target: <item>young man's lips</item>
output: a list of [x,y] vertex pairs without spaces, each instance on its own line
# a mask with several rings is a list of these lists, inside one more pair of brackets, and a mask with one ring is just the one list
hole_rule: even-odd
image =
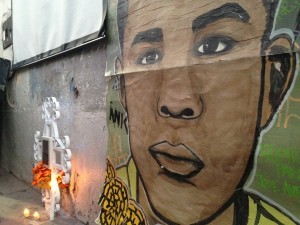
[[183,178],[190,178],[194,176],[201,171],[204,166],[203,161],[196,156],[191,149],[182,144],[177,145],[173,145],[165,141],[166,142],[161,142],[154,145],[150,146],[149,150],[152,156],[160,167],[165,171],[167,175],[174,177]]

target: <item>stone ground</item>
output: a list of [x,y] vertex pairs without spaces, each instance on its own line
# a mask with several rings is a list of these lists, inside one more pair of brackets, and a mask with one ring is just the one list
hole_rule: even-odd
[[[54,221],[50,222],[47,214],[45,210],[41,201],[41,193],[24,183],[19,180],[11,174],[4,170],[0,168],[0,224],[3,225],[83,225],[83,223],[68,215],[61,210],[59,213],[57,213]],[[27,218],[23,217],[23,212],[26,207],[31,211],[31,216]],[[36,210],[42,217],[37,221],[35,221],[32,215]]]

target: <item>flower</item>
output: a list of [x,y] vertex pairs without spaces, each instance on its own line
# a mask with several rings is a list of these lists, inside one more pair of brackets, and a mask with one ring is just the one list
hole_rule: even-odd
[[101,207],[101,210],[97,219],[96,220],[96,224],[111,225],[146,225],[147,223],[143,211],[137,203],[131,198],[126,185],[119,177],[116,177],[116,173],[114,168],[111,162],[107,159],[107,168],[104,187],[98,203]]
[[[50,183],[51,179],[51,169],[47,168],[43,163],[41,160],[32,170],[33,175],[34,175],[32,183],[33,186],[35,186],[40,189],[51,189]],[[62,177],[64,176],[64,172],[62,171],[58,174],[57,179],[57,181],[60,188],[66,188],[70,185],[64,184],[62,182]]]

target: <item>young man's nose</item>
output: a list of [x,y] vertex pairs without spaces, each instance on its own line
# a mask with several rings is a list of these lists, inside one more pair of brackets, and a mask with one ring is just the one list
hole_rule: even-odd
[[158,112],[160,116],[165,117],[169,117],[179,119],[194,119],[200,116],[203,108],[203,102],[199,93],[197,94],[193,89],[192,81],[189,76],[187,71],[184,69],[173,69],[165,72],[161,75],[163,76],[162,81],[158,103]]

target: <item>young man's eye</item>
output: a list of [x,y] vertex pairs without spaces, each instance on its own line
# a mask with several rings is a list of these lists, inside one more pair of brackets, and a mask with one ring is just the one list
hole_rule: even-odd
[[194,53],[196,56],[209,55],[217,54],[228,50],[232,48],[235,41],[233,39],[226,37],[209,37],[207,38],[206,38],[202,41],[201,42],[196,44],[194,48]]
[[158,49],[152,49],[144,53],[138,58],[137,63],[141,65],[149,65],[154,64],[158,62],[162,59],[162,52]]

